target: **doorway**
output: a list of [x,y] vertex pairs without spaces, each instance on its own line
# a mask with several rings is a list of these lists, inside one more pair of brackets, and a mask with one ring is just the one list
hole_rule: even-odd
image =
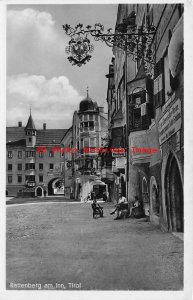
[[42,197],[42,188],[40,187],[38,187],[36,192],[38,197]]
[[169,155],[165,176],[165,182],[166,204],[166,210],[168,226],[168,230],[174,232],[183,232],[184,230],[184,210],[183,191],[183,187],[178,164],[176,158],[171,154]]

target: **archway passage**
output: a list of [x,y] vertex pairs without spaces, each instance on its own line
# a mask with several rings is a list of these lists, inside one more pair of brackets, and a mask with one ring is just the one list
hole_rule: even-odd
[[171,155],[168,160],[168,164],[167,164],[165,181],[166,187],[166,207],[168,223],[168,228],[170,231],[177,232],[183,232],[184,230],[184,213],[183,192],[183,187],[180,174],[179,168],[176,159],[173,155]]
[[54,178],[50,180],[48,184],[48,195],[63,195],[64,193],[64,184],[61,178]]
[[37,196],[40,196],[41,198],[42,194],[42,189],[43,188],[39,187],[37,189]]
[[157,187],[154,183],[152,186],[152,205],[153,213],[158,216],[159,216],[160,207],[159,202],[158,192]]

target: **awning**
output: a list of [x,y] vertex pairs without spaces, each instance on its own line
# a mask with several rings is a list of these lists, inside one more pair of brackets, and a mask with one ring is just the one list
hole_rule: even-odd
[[168,49],[168,55],[169,67],[171,71],[172,76],[175,77],[177,74],[176,70],[183,48],[183,37],[184,33],[183,30],[183,26],[184,18],[182,14],[182,17],[181,17],[173,30],[173,32]]

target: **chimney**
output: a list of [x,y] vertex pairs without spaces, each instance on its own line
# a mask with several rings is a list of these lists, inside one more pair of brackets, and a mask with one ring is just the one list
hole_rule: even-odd
[[104,107],[98,107],[99,113],[104,113]]
[[43,123],[43,130],[46,130],[46,123]]
[[22,127],[22,122],[20,120],[18,123],[18,127]]

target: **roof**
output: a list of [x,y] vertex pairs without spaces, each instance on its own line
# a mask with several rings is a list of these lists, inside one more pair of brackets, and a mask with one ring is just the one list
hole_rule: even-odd
[[34,122],[32,118],[31,113],[30,114],[27,124],[25,128],[25,130],[29,129],[34,130],[36,130]]
[[87,90],[87,94],[86,98],[85,98],[80,102],[79,107],[79,112],[82,112],[92,110],[92,111],[96,109],[98,107],[97,102],[95,102],[90,98],[88,92],[88,88]]
[[[67,130],[68,129],[48,129],[44,130],[37,130],[36,137],[36,145],[55,144],[53,145],[60,144],[60,143]],[[25,134],[25,129],[27,126],[25,128],[23,127],[7,127],[6,130],[6,143],[9,145],[15,145],[21,146],[21,145],[25,146],[25,142],[24,142],[26,137]]]
[[24,129],[26,128],[22,127],[6,127],[6,143],[11,142],[15,142],[20,140],[25,139],[25,133]]
[[37,138],[36,143],[37,145],[50,144],[60,144],[61,141],[63,137],[67,130],[68,129],[48,129],[44,130],[38,130],[37,133]]

